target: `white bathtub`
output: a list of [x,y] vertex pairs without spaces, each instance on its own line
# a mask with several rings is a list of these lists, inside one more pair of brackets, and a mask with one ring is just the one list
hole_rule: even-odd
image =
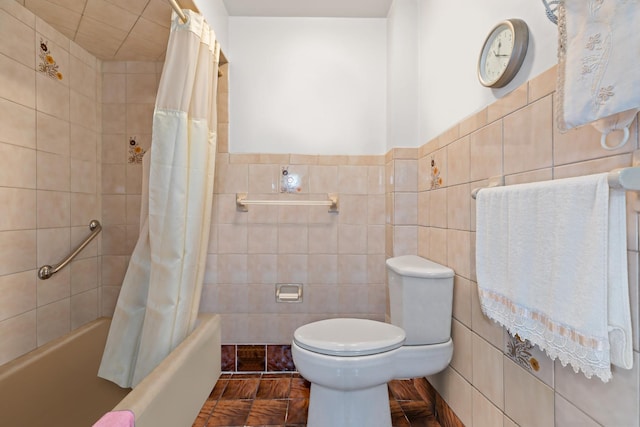
[[135,413],[136,427],[186,427],[191,426],[220,374],[220,319],[218,315],[205,314],[200,316],[196,329],[155,369],[133,390],[121,388],[110,382],[96,376],[109,329],[110,319],[102,318],[90,323],[19,358],[0,367],[0,425],[38,427],[42,426],[89,427],[107,411],[128,409]]

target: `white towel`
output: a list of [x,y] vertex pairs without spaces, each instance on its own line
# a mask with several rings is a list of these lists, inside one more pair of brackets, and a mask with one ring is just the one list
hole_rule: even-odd
[[606,173],[575,178],[484,189],[477,194],[476,268],[480,300],[483,312],[515,334],[539,346],[553,359],[558,358],[564,367],[568,362],[577,373],[579,369],[590,379],[594,374],[606,382],[611,378],[611,363],[630,370],[632,363],[631,321],[628,288],[626,245],[625,195],[623,191],[609,190]]
[[640,26],[640,8],[637,1],[623,0],[562,0],[558,7],[559,21],[558,65],[557,110],[558,128],[565,130],[601,119],[597,124],[597,128],[605,135],[613,130],[627,128],[635,116],[640,106],[640,63],[635,59],[640,51],[640,38],[637,33]]

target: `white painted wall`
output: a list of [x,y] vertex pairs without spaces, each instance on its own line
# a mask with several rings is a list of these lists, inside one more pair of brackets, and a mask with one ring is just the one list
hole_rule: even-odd
[[[557,27],[546,18],[541,2],[529,0],[459,0],[394,0],[387,19],[293,18],[228,17],[222,0],[197,0],[198,6],[215,29],[230,64],[230,152],[255,152],[329,154],[381,154],[393,147],[422,145],[464,118],[480,110],[557,63]],[[493,90],[480,85],[476,76],[477,57],[486,36],[495,23],[508,18],[520,18],[526,21],[530,30],[529,50],[521,70],[514,80],[504,88]]]
[[386,54],[386,19],[368,18],[279,18],[229,17],[230,153],[289,153],[312,154],[383,154],[386,150],[386,97],[387,77]]
[[229,16],[226,8],[222,0],[194,0],[194,2],[211,27],[215,31],[217,39],[225,56],[228,58],[228,20]]
[[[462,0],[458,1],[440,0],[435,1],[417,0],[419,19],[419,70],[420,134],[418,145],[424,144],[462,119],[481,109],[557,63],[557,27],[547,19],[543,5],[540,1],[526,0]],[[509,18],[521,18],[528,24],[530,35],[529,49],[521,70],[511,83],[500,89],[484,88],[478,81],[476,74],[478,56],[484,40],[492,27],[499,22]]]
[[409,147],[420,145],[419,130],[419,94],[417,89],[419,85],[419,23],[418,6],[416,0],[395,0],[390,8],[387,19],[387,53],[388,57],[387,104],[387,150],[396,146]]

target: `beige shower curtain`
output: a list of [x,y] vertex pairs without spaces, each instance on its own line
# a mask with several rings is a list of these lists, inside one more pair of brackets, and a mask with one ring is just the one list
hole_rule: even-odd
[[165,61],[157,96],[153,120],[152,148],[144,157],[148,167],[148,180],[144,180],[140,236],[133,253],[120,293],[98,375],[123,387],[134,387],[187,336],[195,326],[205,269],[212,205],[216,143],[216,102],[219,49],[214,33],[201,15],[185,9],[189,21],[182,23],[174,13]]

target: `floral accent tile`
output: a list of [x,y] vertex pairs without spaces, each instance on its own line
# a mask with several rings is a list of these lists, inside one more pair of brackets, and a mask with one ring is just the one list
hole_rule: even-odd
[[48,46],[48,42],[40,38],[39,53],[40,62],[38,65],[38,71],[41,72],[54,79],[61,80],[63,79],[63,74],[59,71],[59,67],[52,55],[52,53]]
[[534,346],[527,340],[522,340],[517,334],[514,336],[508,335],[507,348],[507,356],[519,365],[529,371],[539,371],[540,367],[537,358],[532,357],[531,350]]
[[129,141],[128,159],[128,163],[137,164],[142,164],[142,159],[146,151],[140,146],[135,137],[131,137]]
[[432,155],[431,162],[431,182],[430,189],[437,189],[441,187],[443,183],[443,179],[440,175],[440,170],[436,164],[434,157]]
[[537,346],[528,341],[523,339],[517,335],[513,336],[504,329],[504,352],[507,357],[549,386],[553,388],[554,380],[554,362]]

